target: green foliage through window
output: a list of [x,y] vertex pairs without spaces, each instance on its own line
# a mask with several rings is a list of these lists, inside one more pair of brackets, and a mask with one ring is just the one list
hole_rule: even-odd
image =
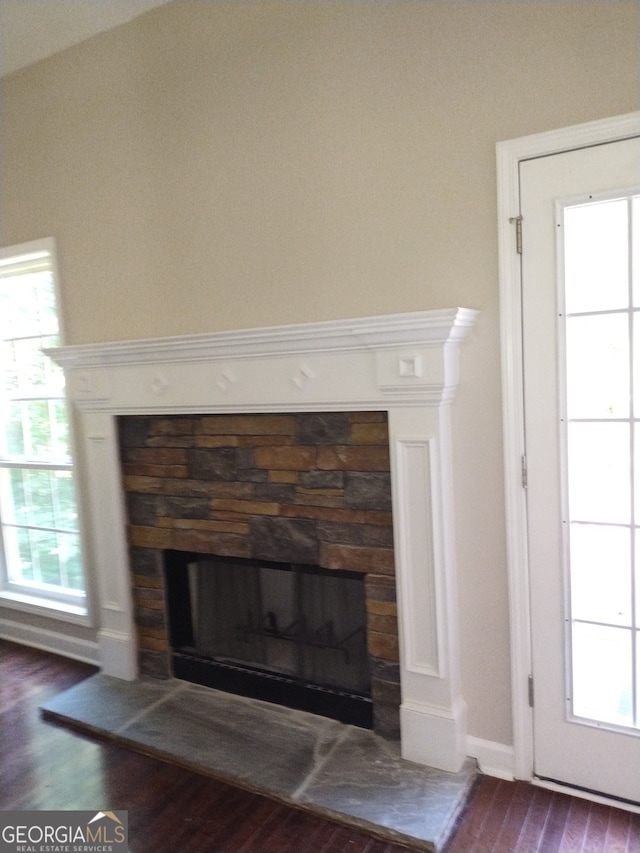
[[0,519],[2,531],[0,561],[4,569],[4,588],[82,604],[84,596],[84,583],[71,452],[68,416],[62,371],[43,350],[59,345],[59,329],[52,253],[47,249],[12,254],[3,251],[0,261]]

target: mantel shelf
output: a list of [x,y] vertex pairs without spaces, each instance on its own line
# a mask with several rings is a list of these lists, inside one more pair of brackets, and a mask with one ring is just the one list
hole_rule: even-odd
[[152,363],[209,361],[285,355],[305,355],[335,352],[380,351],[404,346],[431,347],[460,342],[475,322],[478,312],[472,309],[454,308],[382,316],[330,321],[172,337],[68,346],[46,350],[64,369],[77,369],[108,365],[119,366]]

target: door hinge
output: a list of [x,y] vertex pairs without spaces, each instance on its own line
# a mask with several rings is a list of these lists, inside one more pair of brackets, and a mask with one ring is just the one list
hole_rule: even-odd
[[534,708],[534,689],[533,676],[529,674],[528,679],[528,699],[529,707]]
[[527,458],[525,453],[521,457],[521,481],[523,489],[527,489],[528,485],[528,475]]
[[515,223],[516,231],[516,250],[518,254],[522,254],[522,226],[523,216],[521,215],[509,218],[510,223]]

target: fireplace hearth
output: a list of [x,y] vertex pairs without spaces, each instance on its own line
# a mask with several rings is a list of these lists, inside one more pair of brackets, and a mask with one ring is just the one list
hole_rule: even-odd
[[192,554],[170,550],[165,552],[165,563],[171,669],[176,678],[322,715],[368,729],[373,725],[364,586],[362,574],[310,566]]

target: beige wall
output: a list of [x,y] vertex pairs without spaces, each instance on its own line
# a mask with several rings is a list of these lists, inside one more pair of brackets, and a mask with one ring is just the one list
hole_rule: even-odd
[[464,687],[472,735],[510,744],[509,646],[503,509],[496,227],[495,142],[638,109],[638,2],[565,2],[319,2],[215,2],[179,0],[7,78],[2,84],[1,241],[6,245],[49,235],[57,237],[68,344],[135,338],[457,306],[481,309],[481,321],[464,345],[461,389],[453,410],[457,469],[456,496]]

